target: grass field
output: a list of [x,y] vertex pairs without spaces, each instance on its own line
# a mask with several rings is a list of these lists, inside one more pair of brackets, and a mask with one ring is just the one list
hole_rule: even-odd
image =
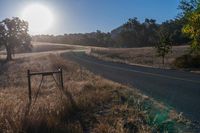
[[[96,76],[72,62],[64,59],[58,55],[49,54],[44,56],[28,57],[19,59],[9,62],[1,62],[0,71],[1,69],[0,84],[0,132],[70,132],[74,133],[91,132],[100,133],[104,132],[113,133],[144,132],[151,132],[154,130],[166,131],[171,130],[177,131],[179,129],[182,122],[187,122],[183,118],[174,111],[167,108],[163,105],[140,93],[134,89],[106,80],[98,76]],[[63,92],[59,90],[51,77],[45,78],[45,82],[42,86],[41,91],[37,97],[37,100],[30,105],[28,101],[27,90],[27,80],[26,73],[27,69],[31,69],[31,71],[42,71],[55,70],[61,66],[64,70],[64,83],[65,87]],[[37,90],[41,79],[41,77],[32,78],[33,94],[35,100],[36,97]],[[162,120],[159,119],[163,116]]]
[[[84,50],[89,48],[90,47],[85,47],[77,45],[78,46],[74,45],[62,44],[51,43],[35,42],[31,42],[32,46],[32,50],[31,53],[47,52],[62,51],[69,50],[67,51],[74,50]],[[2,57],[5,57],[6,53],[5,49],[4,47],[0,47],[0,59],[2,55]],[[22,54],[24,53],[19,51],[20,50],[15,50],[15,54],[23,53]]]
[[48,43],[36,42],[32,42],[33,47],[32,52],[40,52],[49,51],[64,50],[71,50],[80,49],[78,50],[83,49],[87,48],[82,46],[76,45],[78,46],[74,45],[62,44],[58,44],[54,43],[56,44]]
[[[95,48],[91,49],[90,55],[92,55],[100,58],[103,59],[111,61],[121,62],[125,63],[142,65],[156,67],[163,67],[161,58],[156,55],[156,51],[154,48],[150,47],[146,47],[142,48]],[[187,53],[188,53],[188,46],[174,46],[172,49],[172,53],[169,53],[166,57],[165,62],[165,66],[166,68],[170,68],[174,59],[178,57]]]

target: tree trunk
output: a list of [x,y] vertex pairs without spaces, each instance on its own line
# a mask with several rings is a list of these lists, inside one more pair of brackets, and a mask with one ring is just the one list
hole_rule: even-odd
[[10,47],[8,46],[6,46],[7,57],[7,61],[13,60],[12,59],[12,51]]

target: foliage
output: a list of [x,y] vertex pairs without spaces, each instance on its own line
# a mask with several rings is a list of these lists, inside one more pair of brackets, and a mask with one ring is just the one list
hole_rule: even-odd
[[198,0],[191,0],[189,1],[183,0],[181,3],[180,7],[183,11],[185,20],[185,24],[183,28],[182,27],[182,32],[189,36],[192,40],[191,47],[191,53],[198,54],[200,54],[200,1]]
[[189,36],[192,40],[191,50],[193,50],[190,52],[194,53],[199,54],[200,50],[200,12],[198,11],[194,11],[196,12],[193,12],[187,17],[188,23],[184,26],[182,31],[188,35],[189,35]]
[[25,50],[30,50],[31,48],[31,38],[29,34],[28,33],[28,23],[16,17],[11,19],[8,18],[0,22],[0,45],[3,46],[1,45],[5,46],[7,53],[7,60],[11,60],[12,58],[12,54],[14,54],[14,50],[17,48]]
[[169,37],[170,40],[173,45],[177,45],[184,44],[190,41],[188,37],[181,33],[183,32],[181,31],[183,26],[183,19],[181,18],[182,19],[168,20],[165,22],[164,22],[160,25],[159,30],[158,32],[161,33],[168,33]]
[[198,0],[181,0],[179,7],[180,10],[181,8],[182,12],[182,17],[183,17],[190,12],[194,11],[199,5],[200,1]]
[[178,68],[200,68],[200,55],[193,55],[188,54],[181,56],[175,59],[175,61],[173,63],[173,67]]
[[160,41],[159,40],[159,33],[162,32],[166,32],[170,33],[169,37],[171,41],[173,44],[174,45],[186,44],[189,40],[188,37],[184,36],[181,31],[181,30],[183,26],[183,22],[182,24],[183,19],[182,18],[178,18],[174,20],[168,20],[165,22],[164,22],[161,24],[156,23],[156,20],[152,19],[145,19],[144,23],[143,21],[142,23],[137,20],[137,18],[132,18],[134,19],[129,19],[127,23],[116,29],[111,32],[115,41],[115,42],[119,43],[118,46],[125,47],[136,47],[151,46],[155,46],[156,42]]
[[119,27],[111,31],[111,33],[105,33],[98,30],[95,32],[90,33],[68,34],[60,35],[56,36],[52,35],[37,35],[32,37],[33,41],[45,42],[60,43],[72,44],[79,45],[88,45],[92,46],[109,47],[137,47],[154,46],[159,40],[159,34],[157,33],[161,32],[166,31],[170,33],[170,38],[174,46],[175,45],[185,44],[189,41],[188,37],[184,36],[181,31],[181,30],[183,26],[182,19],[179,19],[171,20],[161,23],[163,24],[159,24],[153,19],[148,19],[146,18],[144,22],[140,22],[137,18],[130,18],[126,23]]
[[112,47],[113,47],[114,43],[112,39],[111,38],[111,34],[109,33],[104,33],[98,30],[96,32],[81,34],[83,33],[71,34],[67,34],[55,36],[53,35],[37,35],[32,37],[33,42],[34,41],[43,42],[62,43],[67,44],[81,45],[88,46],[88,45],[93,46]]
[[122,47],[136,47],[149,46],[153,46],[157,40],[157,31],[159,26],[156,22],[156,20],[150,19],[145,19],[145,22],[141,23],[136,19],[138,18],[132,18],[134,19],[129,19],[128,22],[123,25],[122,25],[120,29],[114,30],[110,33],[115,34],[115,32],[119,32],[119,34],[114,37],[114,40],[118,43],[119,43],[118,45]]

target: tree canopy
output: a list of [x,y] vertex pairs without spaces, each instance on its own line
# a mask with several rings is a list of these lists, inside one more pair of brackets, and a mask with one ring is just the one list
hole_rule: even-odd
[[115,46],[114,45],[112,38],[111,40],[111,35],[110,33],[106,33],[102,32],[99,30],[95,31],[97,32],[87,33],[82,33],[72,34],[56,35],[58,36],[52,35],[36,35],[32,37],[33,42],[34,41],[43,42],[60,43],[68,44],[81,45],[88,46],[86,45],[94,46],[111,47]]
[[182,29],[183,33],[184,33],[190,37],[192,41],[191,44],[191,53],[200,54],[200,1],[198,0],[192,0],[188,1],[184,0],[183,2],[182,0],[180,7],[183,11],[184,15],[185,23]]
[[[161,33],[169,33],[169,38],[173,45],[181,45],[186,44],[189,40],[189,38],[183,34],[182,35],[182,31],[181,31],[183,27],[182,19],[167,20],[161,24],[156,23],[156,20],[152,19],[144,19],[146,20],[142,23],[137,20],[137,18],[132,18],[134,19],[129,19],[128,22],[123,25],[122,25],[120,29],[117,29],[118,31],[121,30],[115,37],[116,42],[120,43],[119,45],[123,47],[138,47],[151,46],[155,46],[160,40],[159,36],[160,36]],[[113,32],[117,32],[115,29]]]
[[29,34],[28,33],[28,22],[18,19],[20,18],[15,17],[11,19],[7,18],[0,22],[0,45],[5,47],[7,54],[7,60],[11,60],[14,53],[16,49],[25,50],[31,50],[31,38]]

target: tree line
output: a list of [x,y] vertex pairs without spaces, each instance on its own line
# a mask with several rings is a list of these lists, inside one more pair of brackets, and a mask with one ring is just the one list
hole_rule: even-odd
[[128,22],[123,25],[120,32],[116,35],[114,39],[117,44],[118,42],[118,46],[121,47],[138,47],[153,46],[160,41],[160,36],[164,34],[166,36],[168,36],[173,45],[181,45],[186,44],[189,40],[190,39],[181,32],[181,31],[183,27],[183,24],[181,19],[168,20],[165,22],[164,22],[161,24],[156,23],[156,20],[152,19],[145,19],[145,21],[141,23],[142,22],[139,22],[137,18],[132,18],[134,19],[129,19]]
[[99,30],[95,31],[97,32],[87,33],[82,33],[72,34],[56,35],[58,36],[50,35],[38,35],[32,36],[32,40],[35,41],[43,42],[58,43],[70,44],[79,45],[84,45],[84,46],[88,45],[92,46],[109,47],[114,47],[114,43],[111,37],[111,33],[106,33],[102,32]]
[[110,32],[106,33],[102,32],[99,29],[95,32],[90,33],[68,34],[60,35],[56,36],[52,35],[37,35],[32,37],[32,40],[35,41],[46,42],[70,44],[79,45],[88,45],[92,46],[109,47],[135,47],[154,46],[159,40],[159,34],[164,33],[168,33],[170,37],[171,42],[175,45],[179,45],[186,44],[190,39],[186,36],[181,31],[183,27],[182,19],[169,20],[160,24],[157,23],[156,20],[152,19],[147,19],[143,22],[138,21],[137,17],[132,19],[130,19],[124,24],[118,28]]

